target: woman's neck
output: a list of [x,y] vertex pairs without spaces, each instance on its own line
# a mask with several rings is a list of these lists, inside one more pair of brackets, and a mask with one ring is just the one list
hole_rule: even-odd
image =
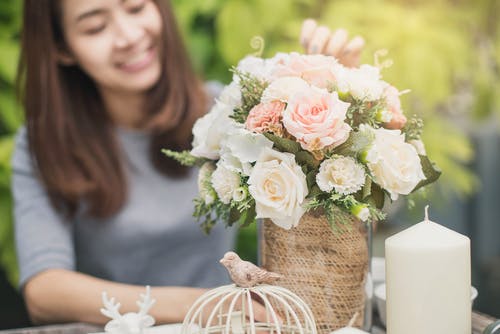
[[105,108],[114,124],[121,127],[133,129],[139,129],[143,123],[146,113],[144,109],[145,95],[144,93],[139,93],[135,94],[122,92],[111,91],[103,89],[102,88],[101,93]]

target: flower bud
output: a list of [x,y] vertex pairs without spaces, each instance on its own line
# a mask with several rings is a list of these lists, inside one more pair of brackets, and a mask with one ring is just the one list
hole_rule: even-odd
[[352,214],[361,220],[364,221],[368,220],[368,219],[370,216],[370,212],[367,206],[368,205],[362,204],[361,203],[359,204],[353,205],[350,209],[351,214]]

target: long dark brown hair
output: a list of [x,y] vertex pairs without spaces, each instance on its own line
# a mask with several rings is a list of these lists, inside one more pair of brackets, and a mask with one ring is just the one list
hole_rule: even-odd
[[[58,62],[58,52],[66,47],[60,21],[60,0],[25,0],[22,37],[22,47],[18,77],[18,85],[24,106],[29,147],[40,177],[46,188],[53,205],[60,211],[70,216],[74,215],[84,202],[87,214],[99,218],[110,217],[122,207],[127,197],[127,183],[120,148],[114,134],[114,126],[104,108],[100,95],[92,79],[77,66],[64,66]],[[180,150],[189,148],[193,123],[204,111],[206,103],[203,87],[193,71],[176,25],[171,6],[166,0],[156,0],[156,4],[163,20],[162,45],[162,74],[159,80],[147,94],[145,110],[146,119],[144,127],[152,132],[150,155],[154,166],[166,175],[183,176],[187,171],[160,153],[163,147]]]

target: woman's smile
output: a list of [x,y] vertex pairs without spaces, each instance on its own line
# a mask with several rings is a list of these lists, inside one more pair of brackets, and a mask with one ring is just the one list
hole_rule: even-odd
[[130,56],[127,60],[118,62],[117,67],[122,70],[128,73],[136,73],[148,68],[151,64],[152,65],[156,57],[158,57],[158,49],[156,46],[152,46],[144,50],[134,54]]

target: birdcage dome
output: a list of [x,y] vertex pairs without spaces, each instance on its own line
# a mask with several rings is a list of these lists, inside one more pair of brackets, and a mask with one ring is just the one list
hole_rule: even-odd
[[[297,295],[282,287],[262,284],[251,287],[239,287],[235,283],[210,290],[201,296],[192,306],[184,319],[181,334],[206,334],[210,333],[239,334],[273,333],[280,334],[292,333],[297,334],[317,334],[316,325],[310,308]],[[254,304],[251,299],[258,300],[265,308],[265,319],[254,320]]]

